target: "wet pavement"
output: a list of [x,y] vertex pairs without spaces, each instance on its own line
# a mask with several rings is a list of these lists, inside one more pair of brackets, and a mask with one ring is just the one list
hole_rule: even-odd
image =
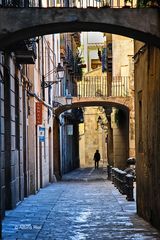
[[156,239],[160,239],[160,234],[149,224],[137,216],[136,211],[136,206],[135,202],[127,202],[125,196],[121,195],[111,182],[106,179],[106,171],[102,168],[98,170],[89,168],[85,169],[80,169],[65,175],[62,182],[54,183],[43,189],[41,189],[37,195],[33,195],[24,200],[15,210],[8,211],[3,222],[3,239],[8,240],[22,240],[27,239],[32,240],[36,239],[40,240],[92,240],[127,239],[134,239],[139,240],[148,239],[152,240]]

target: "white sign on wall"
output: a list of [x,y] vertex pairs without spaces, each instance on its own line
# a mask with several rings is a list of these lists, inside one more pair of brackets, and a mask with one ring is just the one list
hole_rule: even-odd
[[39,127],[39,141],[41,142],[45,142],[45,127]]
[[73,125],[67,125],[67,135],[73,135]]

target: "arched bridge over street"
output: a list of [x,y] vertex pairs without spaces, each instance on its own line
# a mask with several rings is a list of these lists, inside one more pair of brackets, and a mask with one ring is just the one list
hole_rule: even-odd
[[63,112],[67,110],[80,107],[101,106],[107,106],[124,109],[129,111],[133,110],[132,101],[131,97],[130,96],[126,97],[115,97],[111,96],[109,97],[80,97],[82,98],[77,97],[73,97],[72,101],[72,105],[65,105],[65,97],[57,97],[56,100],[58,102],[62,105],[56,108],[54,113],[57,117]]
[[96,31],[107,32],[121,35],[136,39],[160,47],[160,12],[158,8],[146,8],[140,9],[132,8],[134,9],[123,8],[119,9],[105,8],[88,8],[84,9],[80,8],[10,8],[0,8],[0,50],[8,49],[10,44],[11,45],[18,41],[41,35],[65,32],[92,31]]

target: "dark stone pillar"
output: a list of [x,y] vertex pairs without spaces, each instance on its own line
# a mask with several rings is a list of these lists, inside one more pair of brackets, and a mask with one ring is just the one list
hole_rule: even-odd
[[[15,135],[15,79],[11,77],[10,71],[9,67],[5,67],[4,70],[4,100],[5,98],[4,105],[5,125],[5,203],[6,209],[12,209],[17,206],[16,205],[17,192],[16,191],[16,157],[15,140],[16,142]],[[6,66],[10,66],[10,60],[8,55],[5,55],[5,64]]]
[[109,166],[114,166],[113,157],[113,130],[111,126],[111,120],[110,118],[106,118],[108,119],[108,128],[107,143],[107,158]]
[[113,147],[114,163],[114,167],[116,167],[122,170],[124,170],[127,166],[127,160],[129,156],[129,117],[128,112],[120,109],[119,108],[118,113],[116,109],[115,116],[115,123],[113,129]]

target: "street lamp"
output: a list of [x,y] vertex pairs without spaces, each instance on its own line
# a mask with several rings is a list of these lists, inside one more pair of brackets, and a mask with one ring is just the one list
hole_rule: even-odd
[[57,70],[57,78],[61,81],[64,77],[64,68],[63,67],[59,62],[56,70]]
[[[62,65],[60,64],[62,63],[58,63],[58,66],[56,67],[52,70],[47,73],[47,74],[42,76],[42,87],[45,88],[49,87],[54,84],[57,84],[58,82],[62,82],[61,81],[64,77],[64,69]],[[53,81],[45,81],[46,76],[47,77],[51,74],[53,73],[57,73],[57,79],[59,80]]]
[[66,100],[66,105],[71,105],[72,103],[72,99],[73,99],[70,93],[68,95],[67,94],[65,98]]
[[65,99],[65,103],[64,104],[57,101],[55,101],[53,100],[52,104],[53,108],[57,108],[57,107],[66,105],[67,106],[71,106],[72,105],[72,101],[73,97],[72,98],[71,94],[67,94],[69,95],[66,95]]

